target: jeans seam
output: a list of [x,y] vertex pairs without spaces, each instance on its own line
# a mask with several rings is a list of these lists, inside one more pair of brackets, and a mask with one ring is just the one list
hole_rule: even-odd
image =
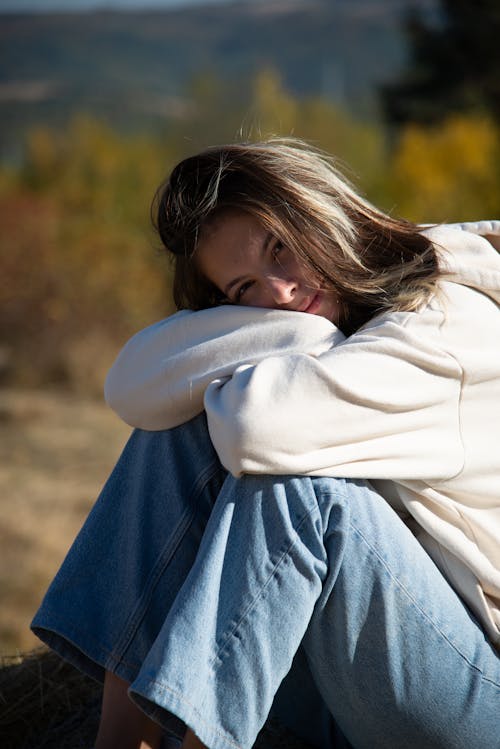
[[[58,641],[64,642],[65,646],[69,645],[71,650],[79,653],[86,659],[98,664],[102,668],[106,669],[110,662],[135,669],[142,664],[128,660],[103,645],[101,641],[96,639],[94,629],[90,627],[83,627],[73,619],[64,619],[61,624],[57,617],[57,610],[46,608],[44,614],[54,615],[49,627],[48,624],[34,622],[34,627],[45,631],[56,637]],[[80,640],[80,634],[84,639],[86,643],[99,650],[99,655],[94,652],[90,656],[81,646],[76,644],[75,634]],[[71,632],[68,634],[68,624]],[[56,645],[51,645],[54,649]]]
[[430,623],[433,628],[448,644],[467,664],[471,668],[479,674],[483,680],[500,689],[500,683],[485,674],[483,670],[469,659],[448,636],[433,619],[428,612],[426,612],[412,594],[396,575],[395,575],[386,561],[360,530],[349,520],[349,524],[352,529],[363,541],[369,549],[378,559],[396,585],[401,589],[413,605],[426,620]]
[[158,582],[172,558],[194,519],[201,494],[220,469],[219,461],[213,461],[198,477],[190,493],[192,500],[186,502],[188,509],[178,522],[174,535],[170,537],[161,554],[150,573],[147,584],[135,607],[129,616],[121,636],[115,646],[112,658],[115,663],[126,662],[126,655],[149,606]]
[[228,649],[231,639],[238,639],[238,632],[244,622],[248,619],[249,615],[260,601],[262,596],[276,576],[277,572],[296,544],[299,539],[299,531],[302,526],[311,515],[320,512],[317,506],[310,509],[301,519],[295,528],[295,537],[289,541],[287,545],[283,550],[274,565],[267,578],[259,588],[258,592],[251,600],[238,618],[232,625],[229,630],[224,633],[216,644],[216,650],[208,665],[211,670],[215,673],[216,669],[216,664],[220,665],[228,655]]

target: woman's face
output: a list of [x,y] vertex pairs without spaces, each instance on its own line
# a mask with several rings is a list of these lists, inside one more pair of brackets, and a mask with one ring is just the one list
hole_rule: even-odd
[[334,323],[339,323],[340,303],[335,291],[321,288],[320,281],[317,286],[291,251],[263,227],[255,217],[242,211],[233,211],[218,218],[201,235],[195,255],[198,268],[204,276],[216,286],[232,304],[305,312],[325,317]]

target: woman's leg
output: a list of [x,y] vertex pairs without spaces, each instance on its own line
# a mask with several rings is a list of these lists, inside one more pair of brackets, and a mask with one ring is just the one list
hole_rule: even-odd
[[[174,430],[159,432],[134,432],[98,500],[49,589],[32,625],[36,634],[62,656],[91,676],[105,682],[103,720],[105,731],[110,727],[114,716],[122,712],[122,718],[114,726],[131,739],[129,719],[137,725],[142,715],[119,687],[130,683],[136,676],[172,604],[193,563],[212,507],[225,476],[210,441],[204,417],[200,417]],[[126,719],[123,712],[129,704],[131,709]]]
[[307,654],[311,671],[331,712],[354,748],[494,749],[500,747],[498,720],[500,701],[500,661],[482,631],[424,551],[384,500],[363,483],[321,478],[247,477],[226,479],[206,529],[197,559],[130,692],[144,709],[160,721],[164,710],[177,714],[210,749],[250,748],[301,642]]
[[[499,717],[500,701],[500,658],[477,622],[414,537],[376,493],[348,482],[342,499],[335,502],[343,514],[342,523],[330,522],[324,538],[327,554],[334,562],[313,613],[304,643],[317,684],[340,726],[355,747],[425,747],[429,749],[491,749],[500,747]],[[317,490],[321,502],[329,500],[329,488],[320,480]]]
[[128,692],[129,684],[114,674],[108,671],[105,676],[103,697],[100,723],[94,749],[148,749],[160,749],[163,731],[160,726],[152,721],[129,699]]
[[[99,740],[104,740],[113,724],[113,739],[126,737],[137,742],[137,732],[130,731],[129,718],[140,724],[142,715],[129,700],[127,687],[136,677],[167,616],[168,612],[192,566],[212,508],[226,475],[221,467],[210,440],[204,415],[175,429],[157,432],[134,432],[91,513],[48,591],[32,625],[36,634],[58,653],[92,677],[104,682],[104,702]],[[290,673],[278,702],[276,716],[314,745],[330,746],[323,727],[329,723],[327,711],[303,665]],[[162,711],[161,721],[166,728],[182,735],[184,724]],[[300,719],[299,705],[308,705],[307,714],[320,716],[312,723]],[[307,689],[307,700],[301,696],[301,689]],[[123,710],[130,711],[125,720]]]

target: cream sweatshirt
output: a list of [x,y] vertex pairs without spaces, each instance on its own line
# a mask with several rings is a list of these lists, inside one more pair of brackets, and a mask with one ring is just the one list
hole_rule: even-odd
[[434,298],[419,312],[381,313],[347,339],[326,319],[301,313],[228,306],[197,312],[183,311],[140,332],[123,349],[108,376],[105,389],[106,400],[128,424],[145,429],[171,428],[206,410],[211,438],[223,465],[236,476],[246,473],[326,475],[368,479],[409,523],[444,574],[481,621],[494,643],[500,647],[500,256],[496,250],[500,237],[500,221],[429,228],[425,232],[436,245],[444,274]]

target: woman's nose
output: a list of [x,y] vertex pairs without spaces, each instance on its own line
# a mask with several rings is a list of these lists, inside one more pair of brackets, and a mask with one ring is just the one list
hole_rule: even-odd
[[285,278],[281,278],[273,276],[267,278],[269,291],[275,304],[286,304],[292,301],[295,295],[297,288],[297,284],[293,279]]

